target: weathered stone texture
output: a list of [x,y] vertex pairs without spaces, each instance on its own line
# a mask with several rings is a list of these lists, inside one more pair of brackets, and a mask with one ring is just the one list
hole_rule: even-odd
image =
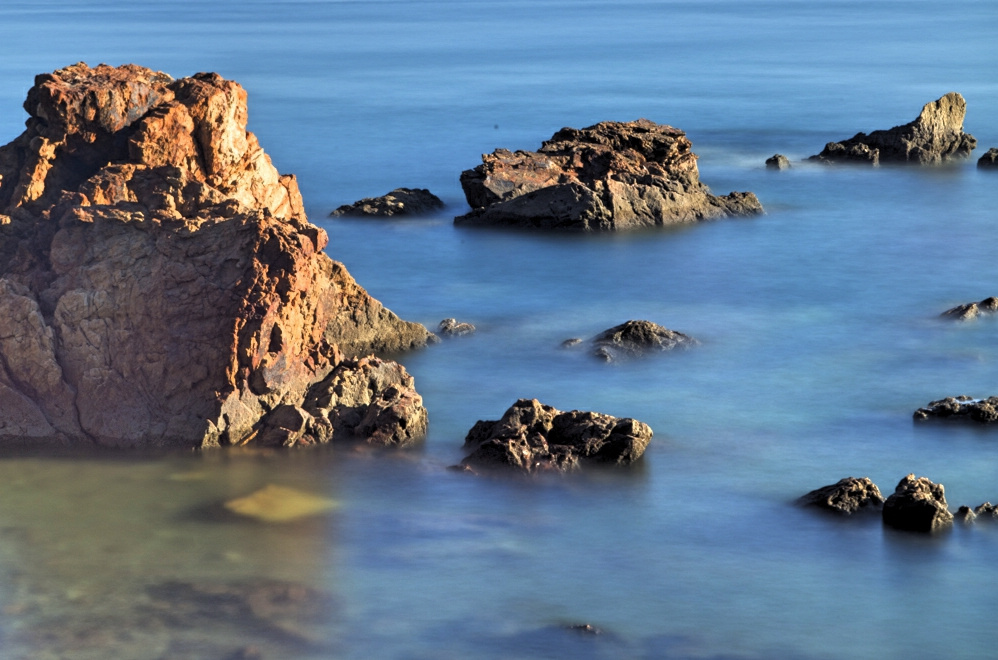
[[884,162],[893,162],[919,164],[937,164],[951,159],[968,157],[976,145],[976,139],[962,130],[966,109],[966,102],[960,94],[951,92],[936,100],[925,105],[917,118],[911,122],[885,130],[878,130],[869,134],[859,133],[847,140],[828,143],[823,151],[809,159],[827,162],[864,162],[874,165]]
[[572,471],[586,465],[600,464],[621,466],[631,464],[643,455],[653,435],[649,425],[630,418],[618,418],[600,413],[580,411],[563,412],[532,399],[520,399],[510,407],[499,421],[478,421],[468,433],[464,446],[472,450],[461,465],[474,470],[509,469],[524,473]]
[[82,63],[38,77],[24,104],[30,115],[25,133],[0,149],[0,379],[0,442],[24,442],[36,439],[124,446],[172,445],[197,446],[242,442],[256,432],[260,418],[283,404],[300,404],[307,390],[334,369],[344,354],[399,350],[424,344],[429,333],[421,325],[403,322],[367,294],[340,265],[325,256],[326,232],[308,222],[294,176],[281,176],[246,127],[246,91],[213,73],[178,79],[134,65],[91,68]]
[[482,156],[482,164],[461,174],[461,183],[472,212],[454,219],[457,224],[506,226],[577,231],[611,231],[693,222],[735,215],[761,214],[763,208],[753,193],[732,193],[725,197],[714,196],[699,179],[697,159],[683,130],[641,119],[633,122],[603,122],[583,129],[565,128],[559,131],[536,152],[500,149]]

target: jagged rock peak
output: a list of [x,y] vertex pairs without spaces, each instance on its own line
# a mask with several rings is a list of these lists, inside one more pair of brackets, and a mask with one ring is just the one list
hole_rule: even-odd
[[967,157],[976,146],[976,139],[962,130],[966,111],[966,101],[959,93],[951,92],[937,100],[926,104],[917,118],[911,122],[885,130],[878,130],[868,134],[860,133],[845,141],[828,143],[823,151],[809,159],[827,162],[841,161],[864,162],[875,165],[881,162],[894,162],[918,164],[937,164],[951,159]]
[[365,292],[341,265],[325,255],[326,233],[307,221],[294,176],[281,176],[247,128],[247,94],[241,86],[210,72],[179,79],[135,65],[90,67],[81,63],[38,77],[24,104],[29,114],[24,133],[0,149],[0,305],[6,313],[0,315],[0,444],[50,442],[123,446],[177,445],[196,446],[245,442],[259,435],[264,417],[287,406],[301,406],[306,392],[349,356],[401,350],[424,344],[431,335],[422,325],[402,321]]

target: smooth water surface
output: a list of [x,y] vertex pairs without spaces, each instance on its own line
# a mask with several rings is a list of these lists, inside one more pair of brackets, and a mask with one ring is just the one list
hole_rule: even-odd
[[[329,253],[399,316],[434,327],[445,316],[473,322],[479,332],[398,357],[414,375],[431,417],[425,446],[392,454],[332,450],[286,454],[7,456],[0,458],[0,657],[5,658],[612,658],[982,658],[992,656],[998,528],[982,524],[930,539],[886,530],[877,519],[840,521],[792,506],[798,495],[846,476],[869,476],[887,493],[909,471],[944,484],[951,508],[998,499],[998,435],[991,430],[911,423],[912,410],[944,395],[996,395],[996,318],[949,325],[936,315],[954,305],[998,294],[993,173],[976,169],[974,159],[998,141],[998,6],[987,0],[946,5],[925,1],[476,2],[454,1],[81,3],[13,0],[0,7],[0,141],[11,141],[23,128],[21,104],[34,76],[78,61],[141,64],[179,77],[210,69],[239,82],[249,91],[250,126],[281,171],[297,174],[311,219],[330,233]],[[642,117],[677,126],[690,135],[704,181],[716,192],[754,190],[768,211],[765,216],[618,236],[559,236],[454,228],[451,218],[467,210],[457,177],[495,147],[535,149],[558,128]],[[595,410],[647,421],[657,436],[641,464],[628,471],[536,480],[479,479],[445,469],[461,460],[463,436],[477,419],[495,419],[519,397],[535,397],[558,408]],[[929,102],[952,90],[968,99],[965,128],[980,141],[973,160],[938,168],[825,168],[799,162],[831,141],[909,121]],[[701,339],[697,350],[611,366],[559,345],[633,318],[650,320]],[[277,526],[245,522],[219,513],[219,504],[271,482],[334,498],[339,508],[313,520]],[[328,220],[334,207],[403,186],[430,188],[448,204],[437,216],[405,221]],[[273,615],[280,605],[259,601],[260,584],[305,584],[328,597],[302,617]],[[767,171],[763,161],[778,151],[795,162],[788,172]],[[567,628],[587,622],[605,632],[594,637]]]

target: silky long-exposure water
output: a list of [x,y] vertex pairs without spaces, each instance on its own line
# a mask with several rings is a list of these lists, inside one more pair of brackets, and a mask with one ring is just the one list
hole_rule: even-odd
[[[249,92],[250,127],[280,170],[298,175],[310,218],[330,234],[329,253],[393,312],[431,327],[447,316],[473,322],[479,332],[397,357],[415,377],[430,414],[429,436],[418,449],[386,454],[337,449],[294,453],[0,455],[0,657],[7,658],[599,658],[980,658],[991,656],[998,529],[984,523],[932,537],[894,532],[873,519],[841,521],[793,506],[797,496],[846,476],[869,476],[888,494],[909,471],[944,484],[951,508],[998,499],[998,433],[989,429],[912,423],[913,410],[944,395],[998,395],[997,318],[957,324],[937,319],[945,308],[998,294],[996,174],[975,168],[976,157],[998,143],[998,6],[982,0],[947,7],[929,1],[475,2],[460,1],[80,3],[12,0],[0,7],[0,141],[10,141],[23,130],[21,104],[34,76],[78,61],[140,64],[178,77],[208,70],[240,82]],[[766,207],[767,215],[629,235],[563,236],[456,228],[451,219],[467,210],[457,176],[495,148],[535,149],[558,128],[643,117],[682,128],[693,142],[703,180],[717,193],[751,189]],[[635,470],[535,480],[477,478],[445,469],[461,460],[463,437],[477,419],[495,419],[519,397],[640,419],[655,429],[655,440]],[[911,121],[925,104],[953,90],[967,98],[966,129],[980,141],[972,160],[941,167],[823,167],[801,162],[830,141]],[[611,366],[559,346],[566,337],[588,337],[628,319],[647,319],[700,338],[695,350]],[[282,526],[245,522],[220,514],[218,504],[269,483],[331,497],[339,506],[324,516]],[[327,219],[332,208],[402,186],[430,188],[448,207],[429,218],[385,222]],[[260,595],[275,583],[314,588],[291,617]],[[790,171],[767,171],[764,160],[778,151],[794,161]],[[570,628],[584,623],[604,631],[593,637]]]

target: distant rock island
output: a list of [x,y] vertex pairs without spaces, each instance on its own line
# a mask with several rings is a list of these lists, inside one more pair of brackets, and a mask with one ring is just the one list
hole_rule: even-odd
[[461,174],[461,184],[472,212],[454,219],[458,225],[488,225],[588,232],[626,230],[693,222],[731,216],[747,216],[764,212],[754,193],[736,192],[716,197],[699,179],[697,159],[683,130],[643,119],[630,122],[603,122],[583,129],[565,128],[556,133],[535,152],[500,149],[482,156],[482,164]]
[[855,162],[876,165],[882,162],[907,163],[923,165],[943,163],[948,160],[967,157],[976,146],[976,139],[962,130],[966,111],[966,102],[959,93],[951,92],[933,102],[926,104],[917,118],[911,122],[885,130],[878,130],[868,134],[860,132],[851,138],[840,142],[828,142],[822,152],[808,159],[824,162]]
[[[404,369],[395,363],[346,360],[347,356],[403,350],[424,345],[431,335],[423,326],[401,320],[365,292],[342,266],[323,253],[328,236],[307,220],[295,177],[279,174],[247,127],[247,96],[243,87],[209,72],[179,79],[135,65],[90,67],[83,62],[36,78],[23,106],[29,115],[24,133],[0,149],[0,375],[0,444],[53,442],[76,445],[201,447],[247,443],[302,444],[358,433],[390,444],[411,441],[371,428],[373,421],[416,415],[407,433],[425,428],[425,411]],[[363,387],[338,385],[355,381],[344,370],[363,373]],[[322,393],[338,386],[335,400]]]

